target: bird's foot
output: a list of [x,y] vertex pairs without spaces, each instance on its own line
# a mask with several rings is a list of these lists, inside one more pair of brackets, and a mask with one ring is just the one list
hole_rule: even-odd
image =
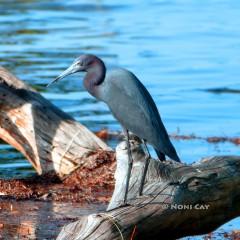
[[122,201],[122,203],[118,206],[121,207],[125,207],[130,206],[132,205],[126,202],[127,201]]

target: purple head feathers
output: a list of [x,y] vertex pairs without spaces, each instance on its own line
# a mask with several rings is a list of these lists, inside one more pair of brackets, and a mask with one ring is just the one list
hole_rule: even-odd
[[84,79],[84,85],[88,92],[92,94],[94,96],[96,96],[97,92],[97,86],[101,84],[104,80],[106,72],[106,68],[104,62],[99,58],[94,55],[88,54],[84,55],[82,55],[75,59],[72,65],[68,68],[66,70],[50,83],[47,86],[51,85],[52,83],[56,82],[61,79],[62,79],[67,76],[73,74],[77,72],[87,72],[87,73]]

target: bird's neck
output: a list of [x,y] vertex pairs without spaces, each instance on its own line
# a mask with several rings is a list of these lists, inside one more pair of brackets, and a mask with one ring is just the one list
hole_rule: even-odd
[[84,79],[84,85],[87,91],[95,97],[99,96],[98,95],[98,89],[99,85],[103,82],[105,78],[106,70],[105,66],[103,62],[97,62],[93,63],[92,67],[87,70],[87,73]]

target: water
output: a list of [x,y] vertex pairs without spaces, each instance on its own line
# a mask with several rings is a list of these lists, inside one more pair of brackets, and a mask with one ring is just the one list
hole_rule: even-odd
[[92,204],[82,205],[74,203],[43,202],[39,201],[27,201],[1,200],[0,205],[1,212],[0,219],[1,226],[0,229],[0,233],[1,239],[7,240],[11,239],[32,240],[39,239],[52,240],[56,238],[63,226],[70,222],[77,221],[79,217],[87,214],[91,214],[104,211],[106,207],[104,204],[100,205]]
[[[119,130],[120,126],[112,116],[105,104],[97,101],[84,91],[81,80],[83,75],[69,77],[48,89],[43,88],[47,83],[55,77],[71,63],[73,59],[82,53],[92,53],[101,57],[110,69],[119,66],[128,68],[135,73],[147,87],[157,104],[167,129],[170,133],[179,132],[183,134],[194,134],[198,136],[240,136],[239,120],[240,88],[240,20],[239,15],[240,1],[236,0],[183,0],[149,0],[115,1],[109,0],[31,1],[17,1],[1,1],[0,10],[0,64],[8,68],[20,78],[37,88],[47,98],[59,107],[73,116],[92,130],[99,130],[105,127],[111,130]],[[186,141],[173,141],[181,158],[188,163],[210,155],[239,154],[239,147],[229,143],[215,144],[210,144],[202,140]],[[0,178],[26,176],[33,174],[33,169],[20,154],[5,144],[0,144]],[[115,142],[110,142],[110,146],[115,146]]]

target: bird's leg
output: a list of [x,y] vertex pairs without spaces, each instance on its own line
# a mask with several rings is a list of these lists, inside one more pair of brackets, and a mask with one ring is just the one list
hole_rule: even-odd
[[129,132],[127,129],[124,129],[124,133],[127,139],[126,139],[128,151],[128,170],[127,174],[126,185],[124,199],[124,204],[128,203],[127,202],[127,197],[129,188],[129,184],[130,180],[131,172],[133,164],[133,160],[132,156],[130,143]]
[[148,167],[150,160],[151,156],[149,152],[148,148],[146,144],[146,141],[144,140],[142,141],[143,143],[145,155],[145,162],[144,169],[142,174],[141,183],[140,181],[139,196],[143,195],[142,194],[144,185],[145,179],[147,173]]

